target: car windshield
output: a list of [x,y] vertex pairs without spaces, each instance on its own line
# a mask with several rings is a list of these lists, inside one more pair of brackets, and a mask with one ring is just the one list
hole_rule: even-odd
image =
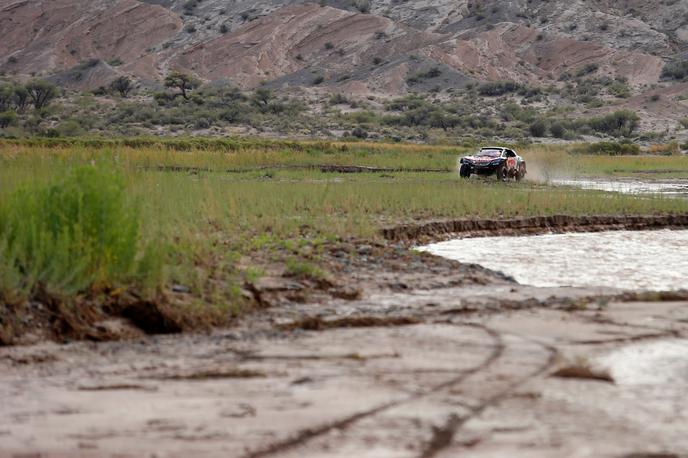
[[491,149],[482,149],[477,155],[477,156],[482,157],[500,157],[502,152],[501,150]]

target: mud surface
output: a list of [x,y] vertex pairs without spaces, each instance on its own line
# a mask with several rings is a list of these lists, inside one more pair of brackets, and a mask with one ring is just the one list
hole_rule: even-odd
[[[331,246],[321,255],[332,276],[321,281],[285,277],[270,271],[249,290],[261,308],[225,330],[207,334],[145,337],[139,332],[120,342],[43,343],[0,348],[0,457],[323,457],[527,457],[594,457],[685,456],[688,452],[685,424],[688,418],[688,295],[682,292],[638,294],[607,286],[579,288],[525,286],[489,269],[407,250],[406,244],[343,242]],[[682,216],[623,220],[624,224],[683,224]]]
[[[633,302],[589,300],[588,296],[612,291],[522,287],[503,283],[490,287],[470,286],[442,288],[430,291],[380,293],[359,300],[295,306],[268,311],[262,321],[248,321],[235,329],[204,336],[156,337],[134,342],[58,345],[48,344],[0,349],[0,456],[89,457],[184,457],[355,456],[359,457],[540,456],[602,457],[680,455],[688,453],[685,425],[688,420],[688,356],[688,302]],[[306,331],[290,325],[306,316],[324,316],[338,324]]]

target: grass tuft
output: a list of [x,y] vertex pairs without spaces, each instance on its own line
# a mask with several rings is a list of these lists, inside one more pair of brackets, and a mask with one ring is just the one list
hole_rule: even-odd
[[26,184],[9,196],[0,208],[0,291],[4,297],[28,296],[42,288],[49,292],[59,294],[76,294],[92,289],[103,289],[127,282],[156,270],[151,253],[139,259],[140,218],[138,209],[127,200],[124,176],[99,166],[83,165],[72,169],[63,179],[44,184],[34,182]]

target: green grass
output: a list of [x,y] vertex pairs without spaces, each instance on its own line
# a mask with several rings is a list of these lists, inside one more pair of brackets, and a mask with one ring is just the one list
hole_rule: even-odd
[[[0,237],[3,253],[1,280],[6,295],[30,294],[41,284],[69,295],[123,286],[182,284],[190,289],[198,307],[210,305],[231,313],[240,313],[242,281],[256,281],[270,264],[282,265],[285,274],[320,279],[327,275],[318,264],[318,250],[330,240],[352,237],[376,240],[381,227],[420,220],[447,218],[493,218],[538,215],[647,214],[688,212],[688,200],[652,198],[547,186],[535,183],[500,183],[495,180],[459,180],[454,172],[438,173],[407,172],[352,174],[323,173],[316,169],[287,169],[279,167],[314,164],[364,165],[382,167],[454,169],[458,148],[409,145],[327,144],[280,142],[267,148],[261,140],[252,150],[249,140],[244,147],[234,150],[207,147],[187,150],[149,144],[139,147],[114,143],[102,146],[0,143]],[[654,168],[688,171],[684,158],[568,156],[562,148],[537,148],[521,151],[528,160],[544,168],[564,167],[578,173],[605,174],[621,168],[627,173]],[[160,166],[193,167],[197,170],[161,171]],[[244,169],[245,173],[227,173],[227,169]]]
[[577,150],[581,148],[574,146],[570,147],[554,146],[548,147],[532,147],[523,151],[524,155],[534,171],[544,171],[542,175],[576,177],[615,176],[633,176],[651,180],[655,178],[679,178],[688,176],[688,156],[677,155],[671,156],[647,155],[614,156],[596,155],[568,154],[568,149]]
[[25,183],[7,196],[0,205],[0,297],[28,296],[42,290],[55,294],[73,294],[92,288],[109,288],[143,279],[150,283],[154,262],[150,257],[152,253],[140,243],[140,221],[138,208],[125,193],[125,178],[106,166],[78,166],[69,171],[64,177],[54,178],[47,183],[37,182]]

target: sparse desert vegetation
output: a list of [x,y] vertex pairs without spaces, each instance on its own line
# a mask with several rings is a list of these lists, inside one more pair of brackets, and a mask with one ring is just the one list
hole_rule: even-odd
[[[277,137],[360,139],[472,145],[494,138],[522,144],[533,141],[566,142],[594,139],[617,142],[621,140],[645,144],[674,142],[684,146],[686,132],[679,118],[671,130],[650,131],[642,127],[648,123],[636,110],[614,105],[620,96],[627,97],[630,90],[621,79],[579,77],[560,86],[537,87],[507,81],[475,84],[440,93],[417,93],[396,97],[354,97],[336,93],[329,95],[310,95],[263,86],[249,92],[228,84],[203,84],[190,74],[174,71],[168,74],[163,88],[146,88],[124,75],[90,93],[61,90],[45,80],[33,80],[25,84],[9,81],[0,84],[0,138],[24,138],[32,136],[65,137],[83,136],[198,135],[216,137],[240,134],[272,138]],[[413,76],[413,85],[436,78],[442,73],[438,67],[432,67]],[[316,74],[309,79],[313,85],[321,85],[325,80],[324,75]]]

